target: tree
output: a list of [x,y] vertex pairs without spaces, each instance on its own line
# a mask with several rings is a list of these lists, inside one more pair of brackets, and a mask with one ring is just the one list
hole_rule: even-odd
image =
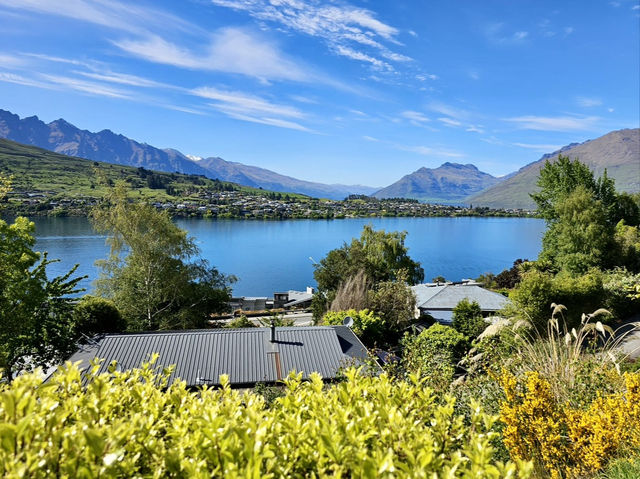
[[[335,298],[339,288],[344,287],[358,275],[363,275],[369,288],[375,288],[379,283],[387,281],[396,281],[416,284],[424,279],[424,271],[418,262],[413,261],[408,255],[408,250],[404,243],[406,236],[406,232],[387,232],[383,230],[375,231],[371,225],[365,225],[359,239],[354,238],[350,244],[344,243],[342,247],[332,250],[315,266],[314,277],[318,285],[318,292],[313,299],[312,306],[314,317],[317,321],[324,315]],[[355,282],[361,286],[362,282]]]
[[76,305],[73,313],[74,325],[77,335],[81,335],[86,337],[90,337],[97,334],[106,333],[123,332],[126,328],[126,323],[113,302],[103,298],[89,295],[85,295]]
[[615,218],[617,199],[614,181],[607,176],[606,169],[602,177],[595,179],[592,171],[577,159],[572,161],[568,156],[559,155],[558,160],[552,163],[547,160],[545,166],[541,169],[537,184],[540,189],[538,193],[530,195],[537,205],[538,213],[550,223],[558,219],[558,212],[556,206],[580,186],[589,192],[595,200],[600,201],[606,213],[610,224],[615,224],[619,220]]
[[[132,204],[128,202],[126,185],[120,183],[108,195],[105,202],[92,210],[93,224],[98,231],[112,234],[108,239],[111,249],[110,257],[97,263],[103,269],[96,283],[96,290],[99,295],[114,301],[127,323],[127,329],[131,331],[203,327],[211,313],[225,311],[230,295],[230,283],[236,278],[224,276],[204,260],[198,257],[199,251],[193,239],[171,221],[168,213],[159,211],[147,204],[139,203]],[[124,258],[120,255],[125,251],[129,253]]]
[[521,271],[520,265],[529,261],[526,259],[518,259],[514,261],[513,265],[510,269],[506,269],[493,278],[495,282],[496,287],[501,288],[512,289],[520,282],[521,278]]
[[613,232],[607,221],[605,208],[601,201],[595,199],[589,191],[583,186],[578,186],[573,192],[558,201],[554,209],[556,219],[548,228],[544,235],[541,259],[548,260],[560,269],[575,274],[585,273],[589,268],[596,267],[601,268],[605,266],[608,251],[612,244]]
[[453,310],[453,321],[452,325],[454,329],[471,339],[477,338],[485,329],[487,324],[483,318],[481,309],[479,305],[476,301],[471,302],[465,298],[459,302]]
[[10,380],[17,371],[33,369],[38,366],[46,367],[65,358],[73,351],[75,334],[72,316],[73,308],[72,295],[82,291],[76,286],[83,277],[71,278],[76,268],[61,276],[49,280],[45,270],[52,261],[47,259],[47,255],[32,251],[36,241],[33,233],[35,229],[34,223],[22,217],[18,217],[11,225],[0,219],[0,364],[4,369],[4,376]]
[[408,255],[408,250],[405,244],[406,232],[386,232],[382,230],[375,231],[371,225],[365,225],[359,239],[354,238],[350,244],[345,244],[340,248],[332,250],[315,266],[314,277],[318,284],[318,289],[326,291],[336,291],[341,283],[362,269],[374,283],[396,279],[402,273],[409,284],[416,284],[424,279],[424,271],[418,262],[413,261]]

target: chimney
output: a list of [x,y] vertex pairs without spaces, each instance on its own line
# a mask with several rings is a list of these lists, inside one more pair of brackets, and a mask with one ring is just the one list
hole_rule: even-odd
[[270,342],[274,343],[276,340],[275,335],[276,329],[275,322],[273,319],[271,322],[271,333]]
[[306,293],[310,294],[314,294],[314,289],[315,288],[308,286],[306,288]]

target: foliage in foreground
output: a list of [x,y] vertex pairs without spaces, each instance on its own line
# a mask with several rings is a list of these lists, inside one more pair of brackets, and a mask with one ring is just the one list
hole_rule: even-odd
[[558,400],[552,389],[551,384],[536,372],[529,372],[520,379],[507,373],[500,379],[506,395],[501,412],[501,419],[506,425],[503,433],[505,444],[513,457],[535,461],[539,467],[550,473],[551,477],[581,477],[599,470],[618,454],[620,447],[640,447],[640,373],[625,373],[625,391],[596,397],[587,408],[575,408]]
[[491,429],[494,419],[475,406],[469,427],[454,412],[453,398],[440,402],[417,378],[393,383],[388,376],[364,377],[355,369],[348,370],[344,382],[326,389],[318,375],[303,383],[299,376],[291,375],[285,382],[285,394],[267,407],[262,395],[232,390],[226,384],[221,390],[205,389],[196,394],[185,389],[184,383],[175,383],[166,389],[163,377],[155,376],[151,363],[139,370],[92,376],[85,388],[77,367],[67,367],[43,385],[36,375],[24,375],[0,389],[0,474],[4,477],[45,477],[53,475],[79,477],[302,477],[317,476],[350,477],[426,477],[469,478],[528,477],[530,465],[521,461],[501,463],[494,460]]

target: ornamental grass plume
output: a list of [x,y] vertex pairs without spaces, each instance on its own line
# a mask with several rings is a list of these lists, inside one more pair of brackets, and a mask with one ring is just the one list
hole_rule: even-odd
[[615,331],[609,326],[596,319],[611,313],[601,308],[590,314],[582,314],[580,327],[568,329],[562,313],[567,310],[564,305],[552,303],[552,316],[547,324],[546,336],[532,326],[516,333],[518,344],[518,360],[514,369],[516,374],[532,371],[539,373],[550,384],[554,397],[577,405],[590,403],[597,393],[620,391],[622,384],[622,377],[620,373],[620,363],[627,357],[620,352],[621,343],[635,328],[623,332]]

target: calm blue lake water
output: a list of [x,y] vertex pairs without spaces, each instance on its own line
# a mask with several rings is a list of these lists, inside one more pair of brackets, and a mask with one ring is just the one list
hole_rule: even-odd
[[[224,273],[236,275],[240,280],[234,285],[234,294],[249,296],[271,296],[273,292],[292,289],[300,290],[313,285],[313,261],[319,261],[327,252],[360,235],[363,225],[370,223],[377,229],[408,231],[406,242],[411,257],[421,262],[427,280],[439,275],[454,281],[464,278],[474,278],[488,271],[497,273],[510,266],[516,258],[536,259],[541,247],[541,239],[545,226],[542,220],[523,218],[378,218],[370,219],[258,221],[189,219],[176,221],[195,238],[204,258]],[[49,268],[50,276],[68,271],[74,264],[79,263],[78,274],[90,276],[83,284],[88,290],[99,272],[94,265],[95,260],[106,257],[108,252],[104,236],[97,235],[86,218],[34,218],[36,225],[37,251],[49,251],[49,258],[62,260]]]

